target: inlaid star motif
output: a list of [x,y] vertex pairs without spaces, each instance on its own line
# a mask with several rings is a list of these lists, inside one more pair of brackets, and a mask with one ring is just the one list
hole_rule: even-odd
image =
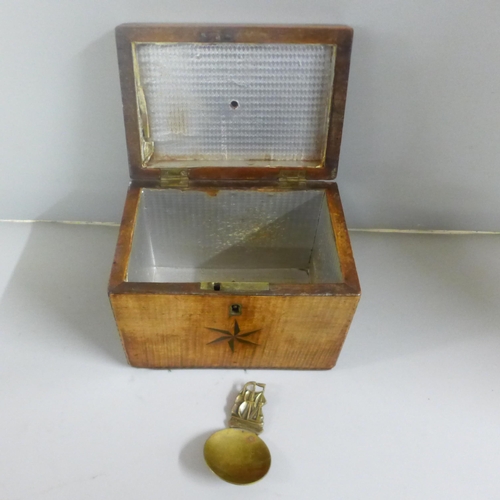
[[224,334],[222,336],[208,343],[207,345],[212,344],[219,343],[227,341],[232,352],[234,353],[235,341],[245,344],[258,345],[257,343],[249,341],[244,338],[256,333],[263,329],[254,330],[246,333],[241,333],[240,328],[237,321],[235,320],[234,328],[234,332],[213,328],[205,327],[209,330]]

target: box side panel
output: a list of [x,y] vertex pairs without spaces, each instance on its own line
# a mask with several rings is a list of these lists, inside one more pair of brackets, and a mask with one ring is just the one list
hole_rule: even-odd
[[[335,365],[359,299],[355,296],[256,296],[163,295],[122,293],[109,295],[129,361],[133,366],[153,368],[264,368],[302,369],[329,369]],[[241,315],[231,315],[233,305],[241,306]]]
[[344,283],[355,293],[359,295],[361,291],[357,272],[347,227],[337,184],[332,182],[327,191],[327,201],[329,208],[332,227],[334,233],[341,271]]
[[127,271],[136,223],[137,209],[139,203],[141,192],[140,188],[132,185],[128,189],[116,248],[108,286],[108,291],[124,282],[127,278]]

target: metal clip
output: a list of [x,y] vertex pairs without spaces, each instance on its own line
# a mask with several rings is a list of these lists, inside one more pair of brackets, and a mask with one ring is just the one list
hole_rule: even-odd
[[184,187],[189,185],[189,179],[186,170],[180,169],[162,169],[160,175],[160,185],[162,188],[175,187]]
[[225,292],[233,293],[244,292],[248,292],[269,291],[269,282],[200,282],[200,290],[205,290]]
[[278,182],[281,187],[292,188],[303,187],[306,183],[306,177],[305,172],[300,170],[296,171],[282,170],[284,171],[280,171]]

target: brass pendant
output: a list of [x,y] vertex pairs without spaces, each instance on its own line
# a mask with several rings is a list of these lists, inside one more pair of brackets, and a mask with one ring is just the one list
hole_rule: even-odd
[[238,395],[233,406],[229,423],[229,428],[218,431],[211,435],[206,442],[204,448],[204,457],[207,464],[214,473],[227,482],[240,485],[256,482],[266,475],[271,465],[271,457],[268,447],[258,435],[263,429],[263,417],[262,408],[266,401],[264,395],[265,384],[249,382],[244,385],[242,390]]

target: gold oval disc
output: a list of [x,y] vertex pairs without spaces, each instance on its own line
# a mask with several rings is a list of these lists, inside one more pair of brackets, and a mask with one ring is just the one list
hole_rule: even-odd
[[206,442],[204,448],[204,455],[206,463],[214,473],[227,482],[240,485],[256,482],[268,473],[271,463],[271,456],[267,445],[256,434],[242,429],[228,428],[219,431],[211,435]]

